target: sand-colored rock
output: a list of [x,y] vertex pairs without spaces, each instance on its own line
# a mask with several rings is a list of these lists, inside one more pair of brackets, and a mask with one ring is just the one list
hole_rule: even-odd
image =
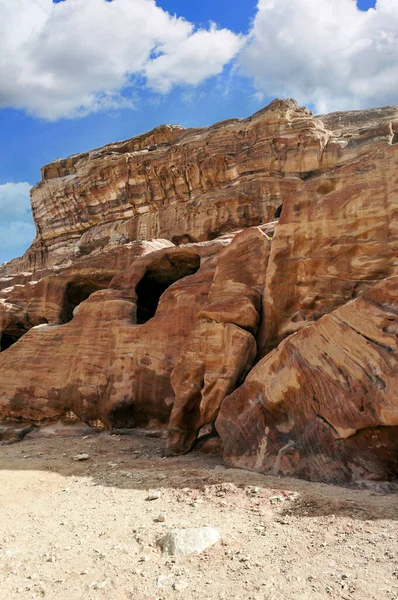
[[364,295],[321,319],[315,324],[289,337],[252,369],[244,384],[223,402],[216,425],[224,444],[224,457],[228,464],[276,475],[289,475],[334,483],[339,483],[366,478],[387,479],[397,477],[398,471],[398,275],[381,282]]
[[[8,286],[0,290],[0,346],[3,351],[7,346],[7,340],[13,343],[33,327],[41,324],[58,325],[69,322],[72,318],[74,309],[96,291],[107,288],[114,277],[121,272],[125,272],[138,258],[160,249],[173,247],[173,244],[165,240],[158,240],[131,243],[111,249],[98,255],[94,255],[77,260],[72,266],[68,267],[45,270],[42,274],[37,273],[38,280],[31,281],[33,274],[25,273],[23,278],[17,276],[8,278]],[[24,284],[19,282],[29,280]]]
[[[36,422],[44,422],[69,417],[78,418],[94,426],[98,421],[109,427],[126,427],[138,424],[148,424],[152,419],[163,423],[167,422],[175,397],[170,384],[170,374],[194,323],[198,312],[205,304],[214,273],[217,254],[229,240],[184,248],[170,247],[141,256],[108,288],[96,292],[74,309],[72,321],[62,325],[41,325],[34,327],[9,349],[0,354],[0,413],[4,419],[23,419]],[[157,316],[146,314],[148,290],[154,290],[151,307]],[[141,313],[143,324],[136,324]]]
[[[376,122],[382,111],[377,110],[333,115],[323,119],[328,126],[339,126],[339,135],[349,126],[346,136],[349,140],[341,155],[341,165],[322,174],[316,173],[298,186],[294,193],[286,197],[273,241],[263,298],[263,317],[259,341],[261,356],[265,355],[279,344],[281,340],[364,293],[379,281],[392,275],[398,266],[398,145],[392,132],[398,123]],[[329,144],[325,152],[325,161],[328,162]],[[360,150],[365,153],[359,157],[354,154]],[[390,116],[393,109],[385,109]],[[351,129],[354,124],[361,129]]]
[[261,293],[265,278],[270,249],[270,239],[258,228],[252,228],[244,231],[236,236],[230,245],[220,254],[206,307],[200,311],[197,323],[192,332],[171,375],[171,382],[175,395],[175,401],[171,415],[168,432],[167,453],[171,454],[187,452],[191,449],[201,428],[215,421],[221,403],[225,397],[234,390],[241,378],[247,374],[251,367],[257,354],[256,336],[261,312]]
[[394,141],[398,120],[397,107],[314,117],[308,109],[299,107],[294,100],[276,100],[267,107],[246,120],[232,119],[206,128],[186,130],[180,127],[164,125],[144,135],[52,163],[42,168],[42,181],[32,190],[32,206],[38,234],[35,241],[24,257],[7,265],[7,273],[28,272],[67,262],[107,247],[132,241],[163,237],[178,244],[209,239],[238,228],[259,225],[272,219],[277,209],[289,197],[297,196],[315,174],[327,172],[347,164]]
[[[218,424],[230,463],[257,469],[333,481],[347,481],[360,477],[390,477],[395,471],[395,421],[396,349],[386,354],[377,337],[393,338],[398,245],[398,109],[394,107],[317,116],[290,100],[278,100],[246,120],[230,120],[207,128],[186,130],[176,126],[163,126],[147,134],[47,165],[31,196],[38,237],[24,256],[0,267],[0,415],[2,419],[44,423],[76,419],[113,428],[169,422],[168,452],[189,451],[203,426],[211,427],[222,405]],[[245,383],[234,393],[253,365]]]

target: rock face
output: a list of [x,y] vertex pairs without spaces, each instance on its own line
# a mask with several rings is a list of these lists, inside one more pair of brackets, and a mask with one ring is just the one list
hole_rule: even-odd
[[284,338],[332,311],[348,301],[361,295],[382,279],[391,276],[398,266],[398,145],[386,144],[347,164],[324,174],[314,176],[291,196],[285,199],[272,249],[263,297],[263,319],[259,343],[262,355],[270,351]]
[[176,126],[162,126],[147,134],[47,165],[31,197],[38,237],[24,256],[0,267],[0,417],[7,429],[13,421],[25,426],[74,419],[111,428],[168,424],[167,453],[190,451],[204,427],[218,426],[228,463],[264,471],[338,482],[367,477],[392,477],[396,475],[397,338],[398,212],[398,108],[390,107],[315,117],[292,100],[278,100],[246,120],[232,120],[207,128],[186,130]]
[[308,479],[340,483],[365,478],[389,479],[398,475],[398,275],[380,283],[364,296],[347,304],[285,340],[253,369],[244,384],[224,401],[216,425],[224,444],[224,455],[228,464],[268,473],[300,476]]
[[23,259],[12,262],[8,267],[8,272],[37,271],[46,266],[63,264],[112,245],[155,238],[167,238],[178,244],[211,239],[225,232],[270,221],[285,199],[301,194],[303,183],[317,174],[338,168],[393,141],[398,117],[396,108],[391,108],[315,118],[308,109],[301,109],[294,100],[275,100],[271,105],[246,120],[235,119],[206,128],[185,130],[175,126],[163,126],[141,136],[52,163],[42,168],[42,181],[32,190],[32,206],[38,234],[36,240]]
[[169,424],[168,453],[179,453],[188,451],[192,448],[200,428],[215,421],[222,401],[229,393],[233,391],[241,378],[246,375],[253,363],[257,354],[256,336],[261,314],[261,296],[270,250],[270,240],[258,227],[244,231],[235,237],[230,246],[223,250],[219,257],[215,275],[210,289],[207,306],[198,313],[197,323],[192,332],[171,375],[171,381],[175,396],[175,400]]
[[206,300],[213,273],[212,263],[222,243],[214,243],[196,248],[168,248],[142,256],[107,288],[96,292],[74,309],[73,319],[64,324],[36,326],[5,352],[0,353],[0,413],[7,419],[23,418],[39,422],[73,415],[93,425],[98,421],[110,427],[129,426],[147,424],[152,418],[167,423],[173,400],[173,392],[170,385],[170,373],[188,334],[193,326],[197,313]]

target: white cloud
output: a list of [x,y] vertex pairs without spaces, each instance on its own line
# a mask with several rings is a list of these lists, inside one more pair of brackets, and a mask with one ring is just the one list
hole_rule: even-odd
[[199,30],[189,37],[182,41],[178,52],[168,51],[147,64],[145,71],[149,85],[154,89],[161,92],[168,92],[173,85],[186,83],[196,85],[200,83],[210,76],[220,74],[220,65],[226,65],[236,53],[240,44],[236,36],[228,30],[217,30],[213,24],[209,30]]
[[355,0],[259,0],[257,13],[248,41],[238,60],[243,73],[254,78],[256,89],[268,96],[291,96],[306,104],[314,103],[319,112],[398,103],[398,0],[378,0],[375,8],[365,12],[358,10]]
[[49,0],[0,0],[0,107],[13,106],[48,119],[76,116],[115,106],[131,106],[133,101],[121,95],[122,90],[131,85],[132,80],[140,78],[155,90],[165,92],[177,84],[199,84],[209,77],[221,73],[224,67],[240,49],[241,38],[230,31],[212,26],[207,30],[195,30],[194,25],[181,18],[174,17],[159,7],[154,0],[68,0],[55,4]]
[[18,250],[17,254],[22,254],[29,246],[33,242],[35,235],[35,228],[33,224],[22,221],[13,221],[6,226],[0,225],[1,253],[7,253],[7,251],[16,249]]
[[32,186],[26,182],[20,182],[18,183],[7,183],[0,186],[0,264],[3,260],[7,260],[16,253],[22,254],[31,243],[35,237],[36,231],[33,221],[30,205],[30,197],[29,193]]
[[28,182],[20,182],[18,183],[7,183],[0,186],[0,212],[2,221],[14,218],[18,218],[20,219],[31,215],[30,200],[30,191],[32,187]]

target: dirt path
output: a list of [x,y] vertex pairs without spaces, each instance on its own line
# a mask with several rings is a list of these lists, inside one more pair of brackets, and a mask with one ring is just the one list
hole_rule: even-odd
[[[137,432],[132,436],[93,435],[83,438],[27,438],[23,443],[0,447],[0,597],[5,600],[17,598],[136,600],[201,599],[290,600],[336,598],[366,600],[398,600],[398,497],[365,490],[354,490],[263,476],[224,468],[219,458],[193,454],[176,459],[161,458],[162,441]],[[200,555],[174,558],[163,556],[157,542],[172,527],[214,526],[222,535],[222,542]],[[152,490],[161,490],[160,498],[151,502],[145,499]],[[72,458],[79,453],[89,453],[88,461],[76,462]],[[166,523],[155,522],[160,513],[166,513]]]

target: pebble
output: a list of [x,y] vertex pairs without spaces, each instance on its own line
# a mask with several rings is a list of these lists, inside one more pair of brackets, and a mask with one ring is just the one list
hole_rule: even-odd
[[161,497],[161,493],[159,490],[157,491],[152,492],[147,496],[146,500],[149,501],[153,501],[158,499]]
[[179,581],[178,581],[173,584],[173,589],[176,591],[183,591],[188,588],[189,584],[187,581],[183,580]]
[[155,522],[161,523],[165,523],[166,521],[166,513],[160,513],[157,518],[154,519]]
[[76,461],[85,461],[89,459],[90,458],[89,454],[83,453],[82,454],[78,454],[73,457],[73,460]]
[[200,528],[176,529],[168,532],[161,542],[163,551],[164,554],[173,556],[180,555],[187,555],[196,552],[200,553],[217,543],[221,539],[219,533],[216,529],[209,527],[204,527]]

